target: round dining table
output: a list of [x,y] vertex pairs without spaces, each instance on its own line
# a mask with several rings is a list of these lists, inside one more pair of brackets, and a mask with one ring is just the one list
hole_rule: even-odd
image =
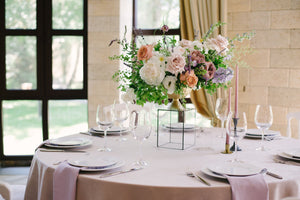
[[[168,199],[175,200],[231,200],[232,198],[230,185],[227,180],[208,175],[202,172],[209,166],[215,165],[220,166],[225,163],[230,162],[234,159],[235,154],[225,154],[221,153],[225,147],[225,138],[220,137],[222,129],[218,128],[205,128],[197,130],[196,142],[193,146],[184,150],[173,149],[157,147],[157,135],[154,131],[149,138],[143,142],[142,146],[143,158],[149,163],[143,169],[107,177],[101,179],[100,175],[107,172],[100,171],[98,172],[80,172],[77,178],[76,189],[76,199],[81,200],[164,200]],[[130,168],[133,162],[139,158],[139,152],[138,143],[129,132],[126,136],[128,141],[122,141],[118,140],[118,136],[108,136],[107,141],[107,145],[113,150],[110,152],[100,152],[96,150],[104,144],[104,138],[82,134],[75,134],[67,137],[82,137],[92,139],[92,144],[81,149],[86,152],[42,152],[39,148],[35,153],[32,162],[26,188],[25,197],[26,200],[53,200],[53,174],[58,163],[64,160],[101,157],[113,157],[125,162],[123,167],[115,170],[121,170]],[[238,152],[238,158],[246,165],[256,166],[260,168],[266,168],[270,171],[283,177],[283,179],[278,179],[268,175],[264,176],[269,188],[269,200],[280,200],[286,197],[300,197],[300,162],[295,164],[291,162],[281,163],[275,162],[276,156],[285,150],[294,147],[300,148],[300,140],[283,137],[279,137],[268,141],[264,141],[267,151],[257,151],[256,148],[260,146],[261,140],[257,139],[245,138],[239,141],[238,145],[243,150]],[[188,171],[196,172],[211,185],[209,186],[195,178],[186,175]]]

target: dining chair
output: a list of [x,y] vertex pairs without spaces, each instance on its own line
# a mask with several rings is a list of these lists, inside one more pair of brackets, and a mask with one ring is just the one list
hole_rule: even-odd
[[5,182],[0,182],[0,200],[4,199],[7,200],[22,200],[24,199],[25,189],[25,185],[11,185]]
[[291,121],[293,118],[298,120],[298,137],[300,140],[300,112],[290,112],[292,113],[288,113],[287,116],[288,123],[287,126],[287,136],[290,137],[292,136],[291,131]]

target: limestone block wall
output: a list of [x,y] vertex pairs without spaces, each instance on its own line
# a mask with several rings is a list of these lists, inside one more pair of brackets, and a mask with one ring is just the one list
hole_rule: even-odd
[[132,27],[132,0],[89,0],[88,3],[88,105],[89,127],[96,125],[95,119],[95,115],[97,104],[105,102],[109,102],[113,103],[113,100],[119,96],[116,83],[112,81],[112,75],[118,69],[120,65],[118,61],[110,61],[107,57],[120,53],[120,49],[118,45],[108,46],[111,40],[122,37],[125,25]]
[[[286,135],[287,124],[286,115],[290,112],[300,111],[300,0],[228,0],[228,34],[231,38],[237,33],[241,33],[255,30],[256,34],[255,38],[245,44],[254,49],[253,53],[245,57],[245,61],[249,64],[250,68],[241,68],[239,71],[240,82],[239,83],[239,97],[240,109],[245,110],[248,114],[249,128],[255,128],[254,119],[255,108],[257,104],[269,104],[273,106],[274,121],[271,129],[280,131],[282,135]],[[298,131],[297,125],[298,121],[292,120],[292,133],[295,138]]]

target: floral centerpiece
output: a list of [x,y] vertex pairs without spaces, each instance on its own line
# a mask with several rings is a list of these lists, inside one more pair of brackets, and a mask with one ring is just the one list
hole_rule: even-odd
[[160,104],[168,104],[168,94],[174,94],[183,95],[185,89],[192,89],[194,90],[202,88],[207,89],[208,92],[213,93],[220,87],[227,88],[233,76],[233,70],[228,66],[234,55],[234,41],[237,40],[241,41],[245,38],[250,38],[252,34],[245,34],[230,40],[220,35],[214,38],[210,37],[215,29],[224,23],[218,23],[211,26],[207,34],[200,40],[189,41],[184,39],[176,41],[174,37],[168,37],[164,34],[168,31],[168,26],[164,25],[161,29],[163,33],[161,40],[151,44],[147,44],[142,40],[145,43],[138,48],[134,42],[128,43],[124,34],[124,39],[120,40],[113,40],[110,45],[115,41],[122,46],[122,54],[110,57],[111,60],[117,59],[121,60],[127,67],[116,72],[113,76],[114,80],[120,83],[119,87],[121,91],[125,92],[122,96],[123,100],[128,101],[134,101],[137,105],[142,105],[147,102],[152,102]]

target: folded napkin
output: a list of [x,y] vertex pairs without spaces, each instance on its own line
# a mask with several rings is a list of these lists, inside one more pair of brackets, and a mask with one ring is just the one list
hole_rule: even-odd
[[232,200],[269,200],[269,191],[268,186],[262,174],[256,174],[256,175],[241,177],[226,176],[231,186],[232,196]]
[[76,196],[76,186],[77,178],[80,169],[75,167],[70,166],[66,161],[60,164],[55,170],[55,171],[53,175],[53,200],[75,200]]

